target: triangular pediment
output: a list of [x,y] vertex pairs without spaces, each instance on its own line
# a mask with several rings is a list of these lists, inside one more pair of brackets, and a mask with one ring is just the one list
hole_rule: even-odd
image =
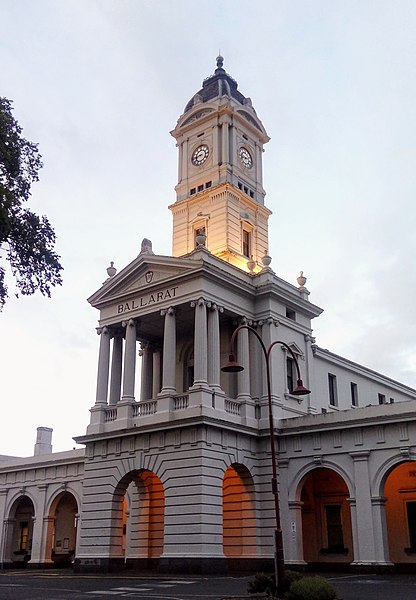
[[89,297],[88,300],[93,306],[98,307],[106,303],[152,288],[154,288],[168,281],[170,282],[176,278],[193,271],[201,266],[201,260],[178,258],[156,255],[139,255],[138,257],[118,273],[108,279],[103,283],[102,287]]

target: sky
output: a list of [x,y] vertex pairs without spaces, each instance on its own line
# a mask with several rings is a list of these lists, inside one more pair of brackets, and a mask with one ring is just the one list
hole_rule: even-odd
[[415,273],[416,227],[416,2],[412,0],[211,0],[205,3],[183,0],[0,0],[0,95],[11,99],[25,138],[38,144],[44,163],[39,182],[33,185],[29,208],[48,217],[57,234],[56,248],[65,270],[63,287],[54,289],[51,300],[40,295],[16,298],[12,279],[8,279],[10,297],[0,316],[0,454],[23,456],[32,455],[38,426],[53,427],[53,451],[75,448],[73,436],[84,435],[95,396],[99,338],[96,333],[99,314],[85,300],[103,284],[110,261],[120,270],[138,255],[142,238],[151,238],[155,254],[171,255],[171,214],[167,207],[176,200],[177,150],[170,134],[189,99],[199,90],[203,79],[213,73],[219,49],[224,58],[224,69],[238,81],[240,91],[250,98],[271,139],[264,149],[264,183],[267,206],[274,212],[269,222],[271,266],[278,276],[294,284],[303,269],[312,302],[325,310],[312,324],[318,345],[416,388]]

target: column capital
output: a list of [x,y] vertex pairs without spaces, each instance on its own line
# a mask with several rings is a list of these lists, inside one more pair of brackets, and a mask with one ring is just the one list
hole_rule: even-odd
[[136,327],[136,323],[135,319],[127,319],[129,320],[122,321],[122,326],[123,328],[132,327]]
[[270,316],[263,320],[263,325],[266,324],[271,326],[272,325],[276,326],[277,328],[280,324],[279,320]]
[[148,341],[140,341],[140,348],[138,352],[138,354],[141,358],[143,356],[145,352],[151,349],[152,347],[151,343]]
[[161,309],[160,314],[161,316],[170,315],[174,315],[175,313],[175,309],[174,307],[170,307],[166,309]]
[[210,301],[208,301],[207,304],[207,308],[212,311],[219,311],[217,312],[222,313],[224,312],[224,308],[223,306],[219,306],[217,303]]
[[198,299],[191,301],[190,306],[193,308],[197,306],[207,306],[209,305],[209,301],[206,300],[202,297],[198,298]]
[[354,451],[349,453],[354,462],[357,462],[362,461],[367,462],[370,455],[370,451],[364,450],[360,450],[362,451]]
[[109,334],[110,332],[108,327],[106,326],[98,327],[96,329],[97,334],[100,335],[103,333],[105,334]]

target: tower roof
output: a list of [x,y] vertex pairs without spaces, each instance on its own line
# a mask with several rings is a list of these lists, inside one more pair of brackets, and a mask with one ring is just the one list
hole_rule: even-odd
[[185,113],[192,109],[194,105],[201,102],[204,103],[212,100],[215,98],[225,96],[232,98],[242,105],[250,105],[255,113],[253,106],[252,108],[250,98],[247,98],[238,91],[238,83],[227,73],[223,67],[224,58],[220,55],[216,59],[217,65],[214,74],[206,78],[202,83],[202,87],[188,102],[184,110]]

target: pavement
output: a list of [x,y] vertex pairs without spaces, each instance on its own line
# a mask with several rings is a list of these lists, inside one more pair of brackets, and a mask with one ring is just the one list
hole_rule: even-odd
[[[230,576],[226,577],[206,576],[159,576],[128,573],[97,575],[78,575],[69,570],[6,570],[0,571],[0,600],[109,600],[109,598],[152,600],[256,600],[265,596],[247,594],[247,585],[253,576]],[[363,575],[355,574],[332,574],[321,574],[326,577],[336,589],[339,600],[416,600],[416,575],[370,574]]]

